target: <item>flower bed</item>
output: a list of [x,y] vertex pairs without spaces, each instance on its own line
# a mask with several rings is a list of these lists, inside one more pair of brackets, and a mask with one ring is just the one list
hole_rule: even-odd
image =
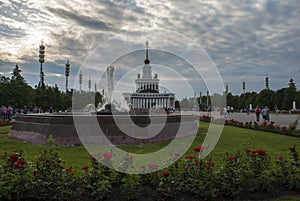
[[222,123],[225,125],[238,127],[258,130],[275,133],[287,135],[291,136],[300,137],[300,131],[296,130],[298,123],[298,119],[297,119],[288,126],[280,126],[275,124],[275,122],[271,121],[269,123],[265,122],[259,123],[254,121],[253,123],[252,121],[246,122],[239,121],[232,119],[229,120],[225,119],[216,119],[213,117],[205,115],[201,116],[197,118],[201,121],[207,122],[218,123],[218,124]]
[[[72,166],[65,167],[64,162],[59,156],[54,145],[52,143],[37,157],[35,162],[30,162],[20,153],[4,154],[1,159],[2,165],[0,169],[0,200],[146,200],[177,200],[181,198],[192,200],[212,200],[255,199],[265,196],[272,197],[275,190],[281,189],[281,193],[288,192],[293,192],[300,195],[300,162],[298,153],[295,146],[289,148],[287,157],[280,156],[275,161],[271,161],[267,151],[261,149],[253,150],[248,149],[231,153],[225,153],[223,162],[218,169],[215,163],[211,158],[200,160],[197,155],[206,148],[201,146],[193,148],[194,153],[181,158],[179,162],[174,163],[166,169],[146,174],[134,175],[121,173],[108,168],[112,166],[115,154],[109,151],[101,153],[96,157],[91,158],[91,164],[83,165],[80,176],[75,174]],[[133,168],[134,158],[128,154],[123,157],[123,170]],[[158,164],[149,164],[140,168],[141,174],[147,170],[158,170]],[[172,159],[178,158],[179,154],[174,152]]]
[[12,122],[8,120],[6,120],[0,119],[0,126],[7,126],[12,124]]

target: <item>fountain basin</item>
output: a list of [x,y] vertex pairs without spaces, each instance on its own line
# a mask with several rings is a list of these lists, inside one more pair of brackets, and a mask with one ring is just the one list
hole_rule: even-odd
[[[30,142],[37,144],[47,144],[47,139],[51,134],[55,139],[56,144],[61,145],[77,145],[82,144],[82,142],[90,144],[107,144],[107,140],[114,144],[125,144],[146,143],[172,139],[175,137],[183,137],[196,134],[198,130],[193,115],[170,115],[166,116],[158,115],[151,116],[151,121],[148,115],[134,115],[130,116],[124,115],[76,115],[76,126],[75,126],[72,113],[58,114],[43,114],[21,115],[16,117],[11,129],[9,135]],[[144,139],[135,138],[126,134],[118,128],[115,122],[116,119],[119,124],[124,124],[121,126],[127,126],[134,134],[135,131],[128,122],[129,117],[139,128],[147,127],[150,123],[159,126],[165,121],[162,129],[154,136]],[[75,127],[79,125],[83,129],[85,134],[79,136]],[[95,130],[99,129],[99,125],[104,135],[100,137],[99,133],[95,133]],[[95,118],[98,124],[94,124]]]

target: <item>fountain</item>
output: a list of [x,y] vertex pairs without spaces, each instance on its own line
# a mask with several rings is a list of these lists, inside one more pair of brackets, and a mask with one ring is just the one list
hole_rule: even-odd
[[[193,115],[185,115],[173,113],[169,115],[165,114],[153,113],[149,109],[150,102],[146,102],[142,105],[149,110],[136,110],[132,113],[118,110],[115,103],[111,100],[114,87],[113,77],[114,73],[114,67],[110,66],[106,68],[107,78],[107,90],[105,98],[105,103],[101,109],[97,105],[97,111],[94,104],[89,104],[79,112],[40,114],[36,114],[20,115],[16,117],[9,134],[10,135],[29,142],[40,144],[46,144],[49,136],[52,135],[55,139],[56,143],[60,145],[91,144],[107,144],[107,140],[114,144],[125,144],[140,143],[155,142],[163,140],[167,140],[196,134],[198,130]],[[149,84],[142,86],[143,93],[147,93],[151,89],[151,94],[159,95],[158,90],[158,79],[156,74],[153,79],[157,85]],[[159,97],[155,96],[165,108],[169,104],[173,104],[175,95],[171,93],[162,94],[164,99],[158,99]],[[144,73],[148,76],[147,80],[151,79],[151,69],[150,62],[147,55],[145,62]],[[136,107],[141,104],[134,102]],[[153,132],[153,129],[147,129],[150,127],[158,132]],[[100,129],[101,136],[99,138],[99,130]],[[142,81],[139,77],[137,81]]]

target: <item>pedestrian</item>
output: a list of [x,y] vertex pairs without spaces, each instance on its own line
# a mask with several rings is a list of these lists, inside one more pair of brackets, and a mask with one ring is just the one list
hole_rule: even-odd
[[261,111],[264,122],[265,121],[269,122],[270,120],[270,111],[268,107],[266,105]]
[[224,119],[227,119],[228,113],[228,111],[226,107],[225,106],[223,111],[224,115]]
[[269,124],[270,121],[270,110],[267,106],[266,108],[267,112],[266,117],[266,119]]
[[7,110],[6,106],[3,106],[2,108],[2,112],[3,120],[7,120]]
[[13,110],[14,109],[10,106],[8,106],[7,109],[6,113],[7,111],[7,118],[10,122],[12,120]]
[[256,121],[259,122],[260,121],[260,117],[261,109],[260,110],[259,106],[256,106],[255,112],[256,116]]
[[249,105],[247,105],[246,108],[247,115],[249,115],[250,109]]

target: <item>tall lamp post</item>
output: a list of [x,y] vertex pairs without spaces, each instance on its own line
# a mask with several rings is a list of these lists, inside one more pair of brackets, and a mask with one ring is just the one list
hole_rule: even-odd
[[89,92],[90,92],[91,86],[91,78],[89,78],[88,83]]
[[44,41],[42,40],[40,45],[39,48],[39,54],[40,70],[40,81],[38,85],[39,87],[44,88],[45,88],[44,77],[43,66],[45,54],[45,48]]
[[80,70],[79,78],[80,92],[81,92],[82,78],[82,72]]
[[68,91],[68,79],[70,71],[70,67],[69,60],[68,58],[66,65],[65,71],[66,81],[66,94]]

